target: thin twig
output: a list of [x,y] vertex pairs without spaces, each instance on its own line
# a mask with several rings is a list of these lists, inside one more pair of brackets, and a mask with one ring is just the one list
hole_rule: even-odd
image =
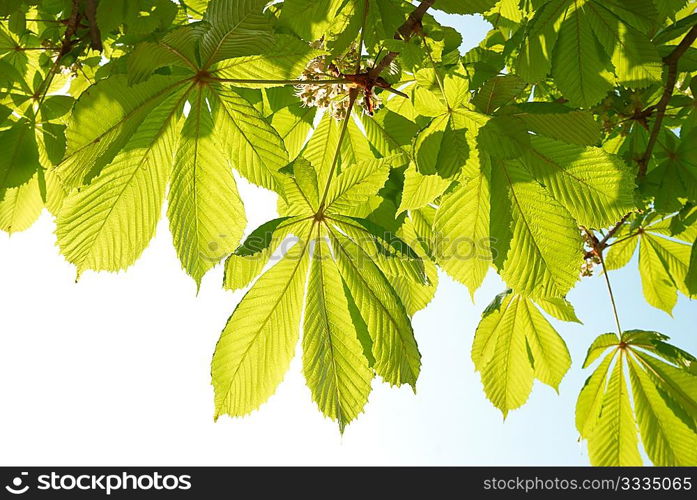
[[349,105],[342,126],[337,146],[329,173],[325,185],[323,194],[319,206],[319,213],[323,215],[326,201],[333,176],[336,170],[341,153],[342,144],[348,128],[348,125],[352,118],[352,113],[353,107],[357,98],[358,90],[357,88],[351,88],[349,91]]
[[88,21],[91,41],[91,48],[101,52],[103,49],[100,30],[98,26],[96,17],[97,7],[95,0],[86,0],[85,15]]
[[621,339],[623,331],[621,327],[617,308],[613,292],[609,278],[609,274],[606,268],[602,252],[600,252],[599,257],[606,283],[611,302],[613,313],[618,331],[618,334]]
[[601,243],[591,231],[585,227],[582,228],[588,236],[589,239],[592,243],[593,248],[591,252],[592,255],[596,255],[599,259],[601,264],[611,302],[613,313],[617,327],[620,339],[622,335],[622,329],[620,324],[619,317],[615,300],[614,295],[605,264],[603,254],[603,249],[599,248]]
[[661,129],[662,122],[669,102],[673,94],[678,74],[678,64],[679,60],[697,38],[697,25],[694,25],[675,49],[662,60],[667,67],[667,75],[664,90],[660,100],[656,107],[656,116],[647,145],[645,152],[637,161],[639,168],[637,176],[638,179],[643,179],[647,172],[650,159]]
[[[624,224],[633,212],[629,212],[622,217],[622,219],[615,224],[602,239],[598,241],[597,246],[601,252],[608,246],[608,242],[614,235]],[[585,258],[588,258],[594,256],[594,250],[585,253]],[[592,237],[595,238],[595,236]]]
[[56,57],[46,76],[35,93],[35,97],[39,97],[37,106],[40,107],[44,101],[46,97],[52,81],[60,66],[63,58],[71,50],[74,43],[72,39],[76,32],[80,18],[79,7],[79,0],[72,0],[72,7],[71,12],[64,35],[59,52]]

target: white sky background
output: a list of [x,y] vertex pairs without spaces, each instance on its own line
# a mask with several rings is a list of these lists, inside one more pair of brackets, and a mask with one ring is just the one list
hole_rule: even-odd
[[[595,336],[614,328],[604,285],[600,276],[583,282],[569,295],[585,325],[554,323],[569,345],[574,364],[557,393],[537,382],[527,406],[510,413],[507,421],[486,399],[469,355],[473,334],[483,308],[504,286],[491,274],[472,303],[466,289],[443,276],[434,302],[414,317],[414,327],[424,362],[416,396],[409,388],[395,389],[376,381],[365,413],[340,436],[337,425],[319,414],[304,383],[298,356],[275,396],[247,419],[222,418],[213,424],[213,392],[210,383],[210,360],[218,335],[242,294],[221,290],[222,265],[205,277],[200,294],[196,298],[194,283],[179,267],[165,219],[159,226],[157,236],[134,267],[120,274],[86,272],[76,285],[74,268],[57,253],[52,219],[46,213],[28,232],[0,237],[0,400],[0,465],[91,465],[376,464],[567,465],[588,463],[584,445],[578,443],[573,419],[575,399],[588,373],[580,368],[586,349]],[[694,334],[695,304],[681,298],[674,312],[675,321],[644,303],[635,262],[612,275],[624,328],[656,329],[671,336],[677,345],[697,353],[697,339]],[[241,186],[252,228],[275,216],[275,199],[270,193],[245,185]],[[477,44],[487,27],[476,18],[451,16],[449,22],[460,27],[469,47]]]

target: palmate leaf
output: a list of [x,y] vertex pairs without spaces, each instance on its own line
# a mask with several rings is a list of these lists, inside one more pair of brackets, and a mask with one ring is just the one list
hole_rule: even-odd
[[[387,177],[391,164],[405,161],[402,154],[344,167],[341,174],[328,179],[342,153],[342,147],[337,139],[334,158],[326,165],[325,184],[321,185],[319,171],[302,156],[284,169],[280,180],[285,198],[282,205],[284,217],[260,226],[227,261],[225,283],[236,289],[245,285],[249,277],[264,267],[280,242],[291,232],[301,237],[291,251],[302,252],[312,261],[308,289],[305,293],[305,279],[288,277],[296,270],[287,263],[288,256],[265,272],[253,285],[230,320],[214,357],[213,381],[218,396],[221,386],[231,387],[226,396],[217,397],[217,414],[243,415],[269,398],[282,375],[275,372],[260,384],[261,373],[237,372],[238,356],[230,363],[223,353],[236,337],[245,337],[252,327],[244,326],[239,333],[230,325],[248,325],[238,315],[250,297],[262,297],[270,275],[275,280],[297,280],[300,295],[291,299],[265,300],[264,315],[290,314],[280,309],[287,307],[301,309],[300,302],[305,294],[303,346],[304,371],[314,399],[324,414],[338,421],[341,429],[361,412],[369,393],[373,371],[393,385],[415,384],[420,367],[420,358],[407,310],[384,273],[401,270],[426,280],[420,256],[400,240],[395,239],[369,221],[344,215],[374,196]],[[288,339],[298,334],[294,316],[292,323],[282,322],[283,333],[278,333],[279,326],[262,325],[265,331],[254,331],[250,335],[280,335]],[[262,389],[239,400],[233,393],[258,386]],[[255,345],[249,349],[258,357],[264,347]],[[241,270],[244,279],[229,275],[235,269]],[[259,321],[248,324],[259,328]]]
[[509,411],[523,405],[528,398],[535,378],[556,389],[570,366],[571,362],[566,344],[529,298],[515,294],[505,294],[494,301],[485,311],[476,331],[472,349],[472,359],[477,370],[481,372],[485,393],[494,405],[502,411],[505,417]]
[[[288,158],[281,137],[252,105],[233,90],[199,79],[196,55],[187,43],[201,34],[200,27],[196,25],[168,33],[163,39],[169,54],[191,71],[176,70],[177,77],[152,76],[146,81],[131,86],[121,77],[110,78],[91,87],[79,101],[68,129],[68,151],[56,172],[68,189],[96,176],[89,186],[73,196],[59,226],[60,243],[66,257],[77,265],[79,272],[86,268],[116,270],[125,268],[137,258],[152,236],[158,217],[162,194],[174,164],[168,212],[176,249],[183,266],[198,284],[206,271],[236,248],[244,227],[244,212],[236,189],[231,166],[256,184],[277,190],[278,170],[287,164]],[[192,107],[181,137],[168,138],[170,144],[179,143],[173,159],[155,147],[164,131],[172,129],[170,114],[159,112],[163,102],[181,107],[184,97]],[[163,58],[165,64],[173,64],[171,59]]]
[[588,379],[579,396],[576,409],[576,425],[582,437],[588,440],[589,455],[593,464],[606,466],[629,465],[640,465],[642,461],[639,453],[637,429],[647,454],[655,465],[667,466],[694,465],[697,461],[697,434],[694,429],[697,419],[697,376],[688,369],[695,358],[665,342],[669,338],[656,332],[629,329],[623,333],[621,339],[614,334],[605,334],[598,337],[589,350],[584,366],[588,366],[605,353],[605,357]]

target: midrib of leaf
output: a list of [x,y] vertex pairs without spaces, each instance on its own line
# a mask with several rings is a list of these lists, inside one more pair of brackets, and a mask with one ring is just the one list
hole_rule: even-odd
[[617,421],[618,429],[618,438],[617,455],[615,463],[621,464],[622,444],[619,438],[623,435],[622,428],[622,421],[623,395],[626,393],[628,399],[630,394],[627,392],[627,385],[625,379],[623,359],[626,355],[623,349],[619,349],[619,358],[617,361],[621,366],[618,373],[619,378],[618,385],[619,389],[618,398],[618,417]]
[[[561,11],[564,10],[562,22],[566,19],[569,7],[566,1],[563,1],[558,3],[555,7],[555,9],[551,15],[547,17],[547,23],[537,26],[537,23],[529,30],[534,32],[533,35],[536,35],[537,33],[541,32],[547,28],[549,24],[553,25],[561,16]],[[549,2],[542,7],[548,8],[553,2]]]
[[[546,260],[534,236],[534,234],[524,214],[515,191],[504,162],[500,162],[509,185],[514,200],[521,218],[524,223],[527,230],[530,235],[537,253],[547,269],[552,269]],[[556,288],[557,285],[556,277],[549,271],[550,275],[552,275],[554,279],[553,281]]]
[[126,113],[121,119],[99,135],[90,141],[64,157],[61,163],[63,163],[69,158],[80,152],[86,148],[91,146],[98,142],[103,137],[131,118],[135,114],[143,109],[146,105],[175,88],[177,86],[191,80],[191,77],[186,78],[178,81],[160,90],[145,100],[138,106]]
[[[503,363],[503,370],[502,379],[505,385],[504,394],[505,406],[502,410],[505,419],[510,407],[509,400],[510,391],[509,388],[511,381],[509,375],[511,371],[511,365],[515,359],[512,353],[512,349],[514,338],[519,333],[515,327],[518,313],[520,306],[520,301],[516,299],[515,308],[512,312],[513,316],[511,332],[508,336],[508,340],[505,350],[504,348],[505,363]],[[497,337],[497,345],[499,339]],[[511,304],[514,302],[511,299]]]
[[[584,64],[582,63],[581,48],[582,42],[581,44],[580,21],[580,16],[578,12],[577,2],[574,0],[574,12],[573,12],[575,21],[577,57],[577,62],[579,70],[577,74],[579,80],[581,92],[583,94],[584,102],[586,99],[586,95],[584,82],[583,73]],[[565,20],[566,18],[566,12],[565,14]]]
[[147,156],[158,140],[163,132],[168,128],[169,121],[179,108],[181,103],[185,100],[193,85],[193,84],[178,101],[171,111],[167,116],[162,125],[147,148],[138,164],[137,168],[134,168],[133,171],[124,184],[122,189],[111,205],[105,216],[99,225],[99,229],[95,233],[94,237],[92,238],[93,242],[97,240],[113,211],[126,190],[139,171],[143,162],[146,160]]
[[602,197],[608,197],[604,191],[593,186],[584,180],[574,175],[567,170],[563,168],[556,162],[550,158],[549,158],[534,148],[530,148],[534,155],[538,156],[541,160],[550,165],[563,174],[573,179],[588,188],[588,189],[597,193]]
[[486,111],[484,111],[488,114],[491,113],[491,105],[497,88],[502,80],[501,78],[494,78],[493,81],[492,88],[489,94],[487,101]]
[[644,233],[643,236],[644,236],[643,240],[649,244],[655,256],[656,256],[663,266],[665,271],[665,275],[669,278],[671,282],[676,289],[678,288],[677,284],[670,271],[671,267],[661,254],[666,250],[657,243],[652,240],[659,237]]
[[283,298],[293,280],[293,278],[303,260],[309,244],[310,237],[314,223],[313,223],[308,234],[308,236],[297,260],[295,266],[289,276],[281,292],[277,297],[272,306],[269,310],[269,314],[265,317],[261,325],[257,328],[252,340],[248,344],[243,353],[233,373],[230,377],[230,382],[228,386],[223,404],[227,404],[230,393],[231,387],[239,370],[243,364],[246,357],[259,336]]
[[[347,263],[351,266],[355,274],[363,284],[365,289],[373,298],[374,303],[378,304],[394,327],[400,340],[400,350],[408,361],[408,358],[402,331],[397,322],[392,316],[392,315],[379,298],[375,294],[367,281],[365,280],[348,253],[340,243],[336,245],[341,252],[345,255]],[[339,239],[331,227],[326,226],[328,230],[332,235],[335,241],[339,242]],[[364,254],[367,259],[372,260],[368,254],[358,245],[355,246]],[[401,368],[399,371],[401,376]],[[408,366],[410,364],[407,360]]]
[[184,62],[193,70],[198,73],[199,68],[176,48],[168,44],[164,40],[159,42],[161,46],[172,53],[178,57]]
[[[201,234],[200,233],[199,214],[198,201],[197,180],[198,166],[199,158],[198,154],[200,134],[201,103],[203,96],[203,88],[199,86],[198,100],[197,104],[198,110],[196,114],[196,127],[195,125],[196,134],[194,142],[193,170],[192,175],[193,191],[194,223],[196,227],[195,230],[197,242],[200,241]],[[197,283],[197,290],[200,286],[200,280]],[[198,251],[200,247],[196,249]]]
[[[322,255],[321,252],[322,243],[315,245],[320,259],[320,270],[319,274],[321,282],[321,288],[322,292],[321,296],[322,306],[320,309],[322,314],[322,318],[326,328],[328,344],[331,356],[332,373],[336,390],[336,396],[335,400],[337,415],[337,420],[342,427],[344,421],[342,407],[341,386],[339,381],[337,368],[332,330],[327,313],[325,294],[326,289],[325,284],[324,273],[321,264]],[[318,243],[321,236],[321,225],[317,224]]]

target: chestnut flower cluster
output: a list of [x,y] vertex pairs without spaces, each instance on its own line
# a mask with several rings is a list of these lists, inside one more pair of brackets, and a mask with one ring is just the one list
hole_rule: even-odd
[[[320,83],[308,83],[296,85],[295,95],[301,100],[304,106],[326,109],[335,120],[342,120],[346,117],[350,103],[349,93],[352,83],[334,83],[330,84]],[[353,45],[342,57],[332,60],[327,56],[320,56],[311,60],[301,74],[298,79],[310,82],[315,81],[338,79],[344,74],[351,74],[355,72],[359,62],[359,54]],[[380,106],[381,101],[374,91],[364,92],[365,95],[357,100],[357,104],[361,105],[367,111],[373,111]],[[321,48],[321,42],[316,42],[315,47]]]

